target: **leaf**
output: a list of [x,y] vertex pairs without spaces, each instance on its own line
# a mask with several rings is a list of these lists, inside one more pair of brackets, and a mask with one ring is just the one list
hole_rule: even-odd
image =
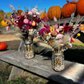
[[35,8],[37,9],[38,8],[36,4]]
[[66,26],[66,19],[63,25],[63,27]]
[[57,22],[57,19],[54,15],[54,21]]
[[58,24],[55,24],[55,28],[58,28]]

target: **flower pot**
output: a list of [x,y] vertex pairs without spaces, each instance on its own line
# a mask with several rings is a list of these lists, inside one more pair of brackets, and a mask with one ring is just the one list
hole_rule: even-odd
[[57,53],[53,52],[51,63],[52,64],[52,68],[56,71],[62,71],[64,68],[64,57],[63,53]]
[[26,43],[25,41],[24,48],[25,50],[24,55],[26,59],[30,59],[34,58],[34,53],[32,47],[32,43],[28,41]]

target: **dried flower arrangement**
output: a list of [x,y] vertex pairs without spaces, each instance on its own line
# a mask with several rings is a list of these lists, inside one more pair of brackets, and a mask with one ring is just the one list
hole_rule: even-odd
[[[6,27],[8,31],[11,27],[15,28],[16,32],[16,34],[15,35],[23,39],[24,41],[25,53],[25,57],[29,59],[34,57],[34,53],[32,47],[33,39],[36,38],[37,38],[37,42],[40,39],[41,40],[48,44],[52,47],[54,51],[53,52],[54,56],[52,58],[52,65],[55,70],[59,71],[64,69],[63,59],[64,57],[62,53],[67,49],[72,47],[72,42],[74,42],[74,38],[78,38],[76,37],[80,36],[80,33],[77,33],[81,31],[81,24],[82,23],[78,24],[83,18],[81,18],[79,17],[74,26],[74,23],[73,25],[74,13],[71,15],[71,19],[68,26],[67,24],[66,26],[66,20],[62,26],[60,26],[57,22],[57,18],[54,17],[54,21],[57,23],[55,25],[51,26],[47,23],[47,16],[41,19],[41,17],[40,19],[42,11],[38,12],[37,7],[37,6],[30,11],[28,12],[28,9],[27,12],[28,14],[27,14],[23,12],[21,12],[20,17],[16,12],[13,6],[11,4],[10,6],[13,11],[13,15],[12,13],[11,18],[8,18],[5,14],[4,21],[8,21],[10,25]],[[42,28],[40,28],[41,26],[39,28],[39,23],[43,24],[44,27]],[[55,61],[58,60],[59,60],[59,62]],[[58,56],[55,56],[56,55]]]
[[43,28],[39,31],[40,39],[44,41],[46,43],[47,43],[52,46],[52,47],[54,51],[53,50],[52,61],[52,66],[54,70],[59,71],[63,70],[64,68],[64,61],[63,63],[64,57],[63,52],[69,48],[73,47],[72,46],[73,41],[74,43],[74,38],[76,38],[80,36],[81,34],[81,25],[80,27],[81,23],[79,24],[78,24],[82,18],[81,19],[79,18],[75,24],[75,26],[73,25],[74,13],[71,15],[71,19],[68,26],[67,24],[66,26],[66,20],[63,25],[64,26],[60,26],[57,22],[57,20],[54,16],[54,21],[57,23],[55,25],[50,27],[49,25],[45,25],[45,22],[44,24],[44,28]]
[[[10,6],[13,11],[13,12],[10,18],[8,17],[7,16],[5,13],[4,17],[4,21],[5,19],[8,23],[9,24],[6,28],[8,31],[10,28],[14,28],[16,32],[15,35],[21,38],[22,39],[23,39],[25,46],[24,44],[25,50],[24,48],[25,52],[25,57],[29,59],[34,57],[34,53],[32,48],[33,38],[36,37],[38,32],[37,32],[39,29],[39,24],[42,20],[40,18],[42,11],[38,12],[37,7],[36,5],[35,8],[34,8],[30,11],[27,10],[26,12],[21,11],[18,15],[18,11],[17,13],[16,11],[12,5],[10,5]],[[29,14],[26,14],[27,13]]]

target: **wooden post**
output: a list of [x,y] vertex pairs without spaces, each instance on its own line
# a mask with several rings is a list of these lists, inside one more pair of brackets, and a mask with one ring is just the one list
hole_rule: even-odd
[[24,52],[24,43],[23,39],[22,39],[19,46],[18,51],[22,52],[23,54]]
[[15,66],[13,66],[8,80],[13,80],[17,78],[20,78],[24,72],[24,70],[19,68]]

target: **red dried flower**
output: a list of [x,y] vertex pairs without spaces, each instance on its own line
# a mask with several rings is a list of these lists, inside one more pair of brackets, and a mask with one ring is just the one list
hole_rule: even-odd
[[36,16],[35,21],[36,22],[38,23],[41,22],[40,18],[37,18]]
[[18,27],[21,28],[22,28],[23,25],[24,27],[24,22],[18,22]]
[[70,26],[64,26],[63,30],[65,33],[73,31],[73,28]]

